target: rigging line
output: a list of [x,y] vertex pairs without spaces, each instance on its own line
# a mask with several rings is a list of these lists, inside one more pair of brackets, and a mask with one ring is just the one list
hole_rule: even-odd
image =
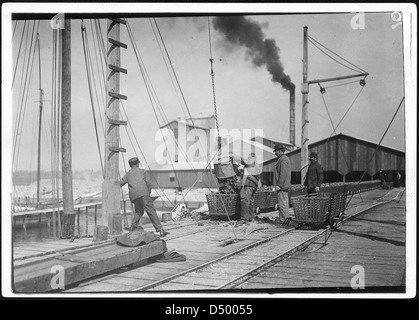
[[[164,120],[168,123],[169,121],[164,111],[158,98],[153,85],[146,69],[144,65],[144,68],[144,69],[150,83],[151,87],[153,90],[156,101],[159,108],[159,112],[161,113],[160,109],[161,109],[164,115],[165,116],[161,115],[163,119]],[[192,169],[195,169],[193,165],[187,159],[187,154],[185,150],[179,145],[177,140],[174,136],[174,140],[178,148],[182,153],[185,157],[188,164]],[[132,37],[134,39],[130,25],[129,25],[127,21],[128,30]],[[190,113],[189,111],[189,113],[190,119],[195,130],[196,130],[196,128],[192,117]],[[201,150],[205,150],[203,147],[202,143],[199,139],[200,148]],[[134,40],[131,40],[133,42],[133,46],[137,47],[137,51],[139,51]],[[160,38],[164,46],[164,41],[160,32]],[[166,49],[166,53],[169,61],[171,63],[169,55]],[[143,65],[145,64],[144,63],[141,58],[140,54],[140,58]],[[156,22],[156,26],[158,30],[158,26]],[[174,76],[175,75],[176,77],[176,75],[173,69]],[[179,89],[180,87],[179,83],[178,81]],[[186,108],[187,106],[186,102],[185,100]],[[169,132],[172,134],[173,136],[173,132]],[[159,47],[161,48],[160,45],[159,43]],[[164,59],[165,63],[167,62]],[[183,109],[182,107],[182,111],[184,112]],[[153,27],[153,31],[154,33],[154,29]]]
[[[16,146],[18,133],[19,132],[20,120],[22,112],[22,103],[21,105],[22,94],[24,94],[25,90],[25,86],[21,86],[19,90],[18,103],[18,112],[17,116],[15,120],[15,131],[13,139],[14,139],[14,146]],[[25,47],[23,61],[23,65],[24,65],[27,58],[28,40],[29,34],[29,30],[26,34],[25,43]],[[26,79],[28,71],[28,67],[24,68],[25,67],[22,67],[21,76],[21,84],[24,80],[22,79]],[[30,59],[28,57],[28,64]],[[26,75],[25,73],[26,70]],[[29,25],[28,28],[29,29]]]
[[157,39],[157,37],[155,29],[150,18],[149,21],[151,26],[158,45],[166,68],[167,72],[169,75],[171,82],[172,85],[175,91],[180,106],[184,116],[187,118],[187,116],[181,101],[181,99],[177,90],[174,82],[173,77],[169,70],[168,64],[165,58],[164,57],[162,48],[160,43]]
[[[196,131],[196,127],[192,116],[184,95],[182,90],[176,73],[174,69],[173,64],[172,62],[163,38],[156,20],[157,19],[153,18],[154,21],[162,43],[164,47],[166,54],[174,76],[176,80],[178,87],[183,99],[184,103],[189,115],[190,121],[191,121],[194,128]],[[199,142],[201,149],[201,150],[205,150],[199,138]],[[187,161],[193,170],[194,169],[195,169],[189,161]],[[218,121],[216,118],[216,122],[218,123]],[[187,155],[186,158],[187,160]]]
[[315,42],[327,50],[340,58],[354,67],[366,73],[366,71],[352,63],[339,55],[326,47],[312,37],[308,35],[308,38]]
[[[144,82],[145,80],[143,68],[141,65],[140,60],[142,61],[138,48],[136,45],[129,23],[127,21],[127,27],[129,36],[135,52],[140,69],[140,70],[143,75]],[[179,150],[180,150],[187,156],[183,148],[179,148],[180,147],[176,138],[174,140],[176,145],[178,146]],[[176,172],[174,169],[173,161],[172,163],[172,167],[174,171],[176,178],[179,184],[179,180],[177,178]],[[195,169],[189,161],[187,161],[188,165],[194,170],[196,170]],[[195,171],[194,171],[197,176],[199,180],[199,174]],[[162,118],[164,119],[165,114],[163,109],[164,117],[161,113]],[[161,126],[158,120],[158,119],[157,115],[156,118],[158,122],[160,127],[162,127]],[[149,90],[146,82],[145,82],[147,90],[148,91]],[[174,133],[170,130],[169,130],[172,135],[174,135]],[[146,75],[148,76],[146,69],[145,71]],[[171,160],[170,153],[168,153],[169,155],[170,160]],[[148,81],[151,82],[151,81],[148,77]],[[168,123],[167,117],[166,115],[166,120]],[[209,187],[204,183],[206,185],[207,189]],[[152,86],[151,84],[151,88],[154,89]],[[156,115],[156,112],[154,111],[155,115]],[[150,93],[149,96],[151,98]],[[157,102],[159,102],[158,100],[157,98]],[[202,149],[202,145],[201,143],[201,147]],[[145,65],[144,68],[145,70]],[[167,144],[166,147],[167,149]],[[153,109],[154,110],[154,106]]]
[[[405,98],[404,95],[399,105],[392,118],[383,135],[377,147],[374,151],[374,152],[369,161],[368,164],[369,166],[369,164],[372,160],[374,156],[376,151],[377,151],[381,144],[390,127],[396,116],[401,106],[402,105]],[[365,170],[362,176],[363,177],[366,171]]]
[[195,127],[193,119],[190,112],[189,108],[182,90],[178,79],[168,52],[162,36],[160,31],[159,27],[155,18],[153,18],[154,21],[161,40],[170,64],[171,68],[179,89],[190,118],[193,125]]
[[[151,93],[147,84],[146,78],[144,74],[144,72],[139,59],[138,52],[137,52],[135,44],[133,43],[134,52],[137,60],[138,66],[139,64],[141,75],[142,73],[144,83],[147,91],[152,108],[159,127],[161,127],[154,105],[152,100]],[[163,141],[166,147],[167,153],[169,157],[174,174],[176,178],[177,184],[178,182],[178,187],[180,187],[180,183],[177,176],[176,171],[174,167],[173,162],[171,158],[169,150],[166,143],[165,139],[163,137]],[[128,27],[128,33],[132,42],[134,41],[133,40],[130,33],[130,28]],[[127,22],[127,26],[130,26],[128,24]]]
[[[328,110],[327,104],[324,98],[324,94],[321,94],[323,102],[330,120],[333,130],[336,136],[336,130],[330,115],[329,108]],[[341,144],[339,144],[339,148],[345,164],[348,170],[350,169],[348,164],[344,155],[345,155],[344,151],[342,148]],[[352,171],[350,171],[351,177],[353,182],[354,181],[355,181]],[[359,195],[361,198],[362,201],[362,197],[360,193],[359,194]],[[327,138],[330,139],[330,138],[331,137]]]
[[[183,201],[188,193],[192,190],[195,185],[199,180],[199,179],[196,179],[192,186],[188,188],[188,191],[184,194],[183,195],[180,201],[180,202],[184,202]],[[204,175],[205,172],[208,168],[215,157],[216,155],[216,153],[215,153],[210,161],[210,163],[209,161],[201,174],[200,178]],[[171,213],[176,208],[177,204],[172,208]],[[225,211],[227,211],[225,206],[222,199],[223,206],[224,204]],[[207,187],[211,192],[212,192],[211,188]],[[212,175],[213,179],[215,179]]]
[[94,103],[92,93],[91,82],[90,78],[91,78],[90,72],[88,64],[88,59],[86,50],[85,31],[84,21],[82,19],[81,24],[81,29],[83,48],[85,60],[86,72],[88,82],[89,94],[91,102],[91,105],[95,130],[96,137],[98,149],[100,161],[102,172],[102,174],[104,174],[104,170],[101,151],[100,146],[97,127],[96,118],[94,107]]
[[[18,122],[18,127],[17,129],[23,125],[23,122],[27,107],[27,103],[29,94],[29,88],[32,77],[32,72],[34,64],[35,56],[35,48],[36,42],[33,47],[32,56],[32,62],[29,73],[29,80],[27,83],[27,79],[28,73],[26,73],[25,77],[24,92],[22,98],[20,111],[21,110],[23,109],[23,114],[21,119],[20,124]],[[16,134],[18,135],[16,138],[18,149],[16,157],[16,168],[17,166],[17,161],[19,153],[20,147],[20,143],[22,134],[17,131]],[[28,64],[28,68],[29,66],[30,59],[31,57],[31,53],[29,53]],[[15,160],[15,152],[13,154],[13,160]],[[26,100],[25,97],[25,91],[27,92],[26,95]],[[16,146],[14,150],[15,151],[16,150]],[[38,22],[38,26],[39,28],[39,24]],[[32,41],[31,44],[32,46]]]
[[[99,106],[100,104],[98,96],[96,82],[94,74],[94,70],[93,66],[92,59],[90,52],[90,45],[89,43],[87,31],[85,31],[86,52],[87,54],[88,63],[88,67],[90,71],[90,78],[92,79],[93,87],[94,88],[97,105],[97,107],[101,124],[103,136],[105,137],[105,133],[104,124],[102,117],[102,113],[100,108]],[[104,110],[106,105],[104,101]],[[102,98],[104,98],[104,95],[102,95]],[[94,108],[94,104],[92,107]],[[93,102],[93,97],[92,100]],[[96,120],[96,115],[95,118]]]
[[[133,128],[125,110],[125,109],[123,104],[121,100],[120,102],[125,115],[125,119],[127,120],[128,125],[130,128],[134,137],[141,154],[148,167],[150,168],[150,167],[147,162],[146,158],[142,150],[135,134]],[[136,152],[132,142],[131,143],[131,144],[133,147],[136,156],[138,156]],[[126,127],[127,134],[131,142],[131,139],[129,135],[129,133]],[[123,119],[123,116],[121,112],[121,116]]]
[[325,52],[320,48],[312,41],[309,39],[308,39],[314,46],[324,54],[334,61],[343,66],[351,70],[356,72],[360,72],[360,70],[357,70],[350,67],[344,64],[332,57],[328,54]]
[[[124,107],[122,101],[120,101],[121,103],[122,108],[125,114],[126,118],[127,121],[134,137],[137,143],[137,145],[148,168],[151,169],[149,164],[139,144],[132,127],[130,122],[128,118]],[[138,157],[138,154],[137,154],[131,138],[129,134],[128,129],[125,127],[126,132],[132,146],[134,150],[135,155]],[[158,187],[159,188],[161,189],[161,187],[157,180],[154,176],[152,176]],[[171,204],[173,204],[164,191],[163,192],[163,193],[166,198],[169,202]],[[121,118],[123,118],[123,116],[121,112]]]
[[358,98],[362,92],[364,88],[364,86],[362,86],[359,92],[347,110],[335,128],[336,129],[337,129],[348,113]]
[[359,80],[355,80],[355,81],[348,82],[340,84],[330,86],[324,87],[322,88],[327,89],[337,87],[346,85],[354,83],[359,83]]
[[[14,38],[15,32],[17,27],[18,21],[19,20],[16,20],[14,26],[12,36],[12,40]],[[26,23],[26,20],[25,21]]]
[[[106,82],[104,72],[102,61],[99,62],[98,54],[97,51],[101,49],[99,47],[97,50],[96,46],[95,37],[93,31],[93,24],[92,19],[88,19],[90,20],[91,30],[91,34],[93,41],[95,56],[96,67],[98,71],[99,75],[99,79],[98,81],[100,90],[100,94],[102,98],[103,108],[104,110],[106,105],[105,97],[106,95],[101,84],[102,82],[100,81]],[[102,114],[98,97],[97,98],[96,84],[95,80],[93,66],[92,68],[93,80],[96,94],[97,102],[101,124],[103,134],[105,137],[105,128],[104,123],[102,118]],[[90,56],[90,46],[87,33],[86,34],[86,41],[87,47],[89,50],[88,54],[91,61],[92,59]],[[102,67],[98,64],[102,64]],[[100,52],[99,55],[100,57]]]
[[13,87],[16,74],[19,62],[21,48],[23,41],[24,33],[25,35],[26,23],[27,21],[25,20],[23,28],[22,34],[18,51],[17,55],[17,59],[15,68],[12,83],[12,87]]
[[[163,108],[161,107],[150,78],[149,77],[143,61],[142,62],[141,56],[134,40],[131,28],[127,21],[128,29],[129,27],[128,32],[130,36],[130,39],[134,48],[138,53],[139,57],[139,61],[141,61],[141,63],[139,62],[141,72],[147,76],[143,79],[147,79],[150,84],[149,85],[154,95],[152,95],[156,101],[157,106],[162,119],[168,123],[169,121],[165,113]],[[175,136],[174,135],[173,131],[169,130],[170,134],[173,136],[175,144],[185,157],[189,166],[193,169],[195,169],[193,165],[187,160],[187,154],[185,150],[180,146]],[[202,144],[201,145],[201,149],[203,149]],[[159,122],[159,127],[161,127],[160,123]]]

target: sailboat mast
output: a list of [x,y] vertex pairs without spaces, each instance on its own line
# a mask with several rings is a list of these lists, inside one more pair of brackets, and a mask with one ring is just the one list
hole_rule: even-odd
[[40,49],[40,45],[39,32],[37,35],[38,54],[39,74],[39,107],[39,120],[38,141],[38,149],[37,170],[37,194],[36,203],[37,207],[40,202],[40,177],[41,155],[41,140],[42,112],[43,108],[42,93],[41,72],[41,64]]

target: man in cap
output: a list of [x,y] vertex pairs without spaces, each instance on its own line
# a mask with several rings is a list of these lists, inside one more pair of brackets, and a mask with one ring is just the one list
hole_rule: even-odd
[[285,154],[286,149],[285,145],[281,144],[276,144],[273,151],[278,158],[278,160],[275,165],[273,185],[276,192],[277,190],[278,205],[279,217],[278,222],[284,225],[288,224],[290,218],[289,213],[289,207],[288,190],[291,186],[291,166],[289,158]]
[[123,177],[120,182],[121,187],[128,183],[130,201],[134,203],[135,210],[130,230],[132,231],[139,227],[140,220],[144,213],[144,209],[146,211],[156,231],[163,237],[170,233],[164,230],[158,217],[152,201],[150,197],[151,189],[151,185],[146,171],[139,167],[139,159],[136,156],[128,161],[131,168]]
[[322,166],[318,163],[318,157],[316,152],[312,152],[309,157],[310,164],[309,165],[305,179],[305,183],[304,184],[307,188],[307,193],[310,194],[317,193],[320,191],[320,187],[323,181],[323,170]]
[[242,180],[242,187],[240,192],[241,204],[241,219],[247,222],[255,220],[255,214],[253,206],[254,200],[254,195],[256,191],[260,184],[259,178],[261,173],[260,167],[256,159],[256,155],[254,153],[250,153],[247,159],[237,156],[233,154],[233,160],[240,163],[244,166],[244,174]]

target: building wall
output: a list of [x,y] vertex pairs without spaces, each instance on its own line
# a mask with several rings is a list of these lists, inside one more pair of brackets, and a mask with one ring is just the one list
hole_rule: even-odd
[[[344,176],[351,172],[361,172],[365,171],[368,175],[372,176],[380,170],[394,170],[405,171],[405,153],[387,148],[381,147],[375,151],[378,145],[346,136],[339,136],[339,135],[327,140],[309,145],[309,153],[314,152],[318,153],[318,160],[325,171],[336,172]],[[301,150],[299,149],[287,154],[291,162],[291,171],[295,173],[300,172],[301,166]],[[263,169],[264,172],[273,172],[276,161],[275,159],[264,164]]]
[[202,171],[196,170],[177,171],[176,174],[172,171],[150,171],[152,183],[153,188],[176,188],[181,187],[182,189],[191,187],[196,188],[219,188],[215,177],[210,170]]

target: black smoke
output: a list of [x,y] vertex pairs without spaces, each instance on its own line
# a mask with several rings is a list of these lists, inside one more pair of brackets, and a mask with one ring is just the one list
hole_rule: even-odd
[[296,87],[292,82],[290,77],[284,73],[284,69],[279,57],[279,52],[280,50],[274,39],[265,39],[265,35],[262,30],[261,26],[255,22],[242,16],[221,16],[213,18],[213,27],[224,35],[226,40],[233,44],[243,46],[247,48],[247,54],[250,58],[253,64],[258,67],[265,65],[269,73],[271,74],[273,82],[280,83],[285,90],[292,90]]

